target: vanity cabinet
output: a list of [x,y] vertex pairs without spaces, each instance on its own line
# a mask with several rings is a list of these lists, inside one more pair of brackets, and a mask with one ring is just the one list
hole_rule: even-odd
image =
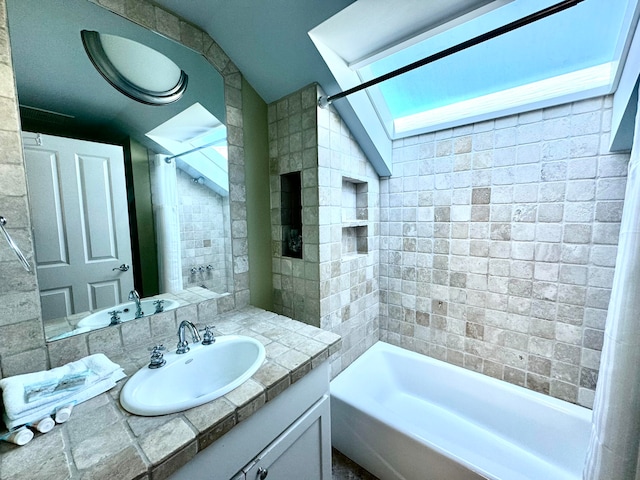
[[323,443],[323,438],[330,438],[329,427],[330,423],[329,404],[329,397],[325,397],[310,409],[269,446],[252,462],[243,469],[244,476],[236,477],[243,480],[268,480],[272,479],[311,480],[330,479],[330,464],[324,465],[323,450],[329,450]]
[[324,362],[265,405],[210,446],[198,453],[196,457],[170,477],[171,480],[331,480],[331,447],[329,391],[329,362]]

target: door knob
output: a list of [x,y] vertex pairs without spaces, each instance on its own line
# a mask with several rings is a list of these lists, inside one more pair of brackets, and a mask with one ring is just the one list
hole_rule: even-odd
[[128,271],[130,267],[127,265],[123,263],[118,267],[112,269],[112,271],[118,270],[124,272]]
[[265,480],[268,475],[268,469],[263,469],[265,468],[260,467],[257,472],[257,478],[260,480]]

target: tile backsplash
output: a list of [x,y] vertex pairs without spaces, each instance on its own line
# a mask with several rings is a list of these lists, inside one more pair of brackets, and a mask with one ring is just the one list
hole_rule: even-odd
[[232,277],[231,272],[231,257],[229,209],[229,198],[218,194],[205,185],[193,180],[189,175],[182,171],[177,171],[178,188],[183,285],[185,289],[196,286],[203,286],[215,292],[222,293],[229,291],[229,281]]
[[[378,306],[379,179],[335,109],[320,109],[317,104],[319,87],[312,85],[269,105],[270,184],[271,188],[274,306],[277,312],[342,335],[342,349],[332,356],[332,375],[339,373],[378,339]],[[301,259],[284,256],[282,248],[281,175],[301,171],[303,255]]]

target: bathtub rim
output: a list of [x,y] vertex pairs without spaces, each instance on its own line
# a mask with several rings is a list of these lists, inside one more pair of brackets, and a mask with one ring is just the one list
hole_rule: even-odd
[[572,414],[576,414],[584,420],[588,420],[591,424],[592,416],[592,409],[573,403],[518,385],[469,369],[436,358],[385,342],[381,340],[375,343],[354,361],[331,380],[331,384],[336,385],[341,388],[343,380],[346,376],[344,373],[349,367],[354,366],[357,368],[366,361],[368,356],[372,355],[378,351],[402,355],[411,358],[416,357],[422,361],[426,361],[453,372],[459,373],[467,377],[481,376],[483,380],[493,385],[527,395],[532,397],[541,403],[546,405],[558,411],[562,411]]

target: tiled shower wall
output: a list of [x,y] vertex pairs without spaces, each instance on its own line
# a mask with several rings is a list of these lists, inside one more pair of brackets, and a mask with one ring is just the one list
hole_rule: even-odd
[[[231,251],[229,225],[229,198],[222,196],[205,186],[194,182],[191,176],[181,170],[177,170],[177,182],[181,237],[183,287],[187,288],[198,286],[203,286],[217,293],[224,293],[229,291],[229,280],[231,276]],[[197,269],[194,274],[193,268]]]
[[[319,301],[320,283],[319,270],[317,165],[318,161],[317,128],[315,91],[310,88],[295,93],[268,106],[270,174],[273,296],[273,304],[276,312],[304,322],[319,327]],[[302,212],[302,258],[294,258],[283,255],[283,210],[289,207],[288,201],[283,206],[282,195],[281,175],[288,174],[300,171]]]
[[592,406],[614,268],[629,154],[608,154],[611,97],[582,101],[405,139],[394,143],[394,175],[381,183],[381,247],[380,251],[381,339],[532,389],[585,406]]
[[[312,85],[269,106],[270,183],[271,194],[274,307],[277,312],[342,335],[342,349],[332,359],[333,375],[337,374],[379,338],[378,318],[379,304],[378,273],[379,245],[379,179],[336,111],[319,109],[317,105],[318,87]],[[303,259],[282,256],[281,175],[301,171],[302,195],[302,221]]]
[[325,109],[318,108],[318,168],[320,268],[320,327],[342,336],[342,349],[332,362],[332,373],[336,374],[350,364],[369,347],[379,339],[379,309],[380,179],[350,133],[347,127],[333,108]]

